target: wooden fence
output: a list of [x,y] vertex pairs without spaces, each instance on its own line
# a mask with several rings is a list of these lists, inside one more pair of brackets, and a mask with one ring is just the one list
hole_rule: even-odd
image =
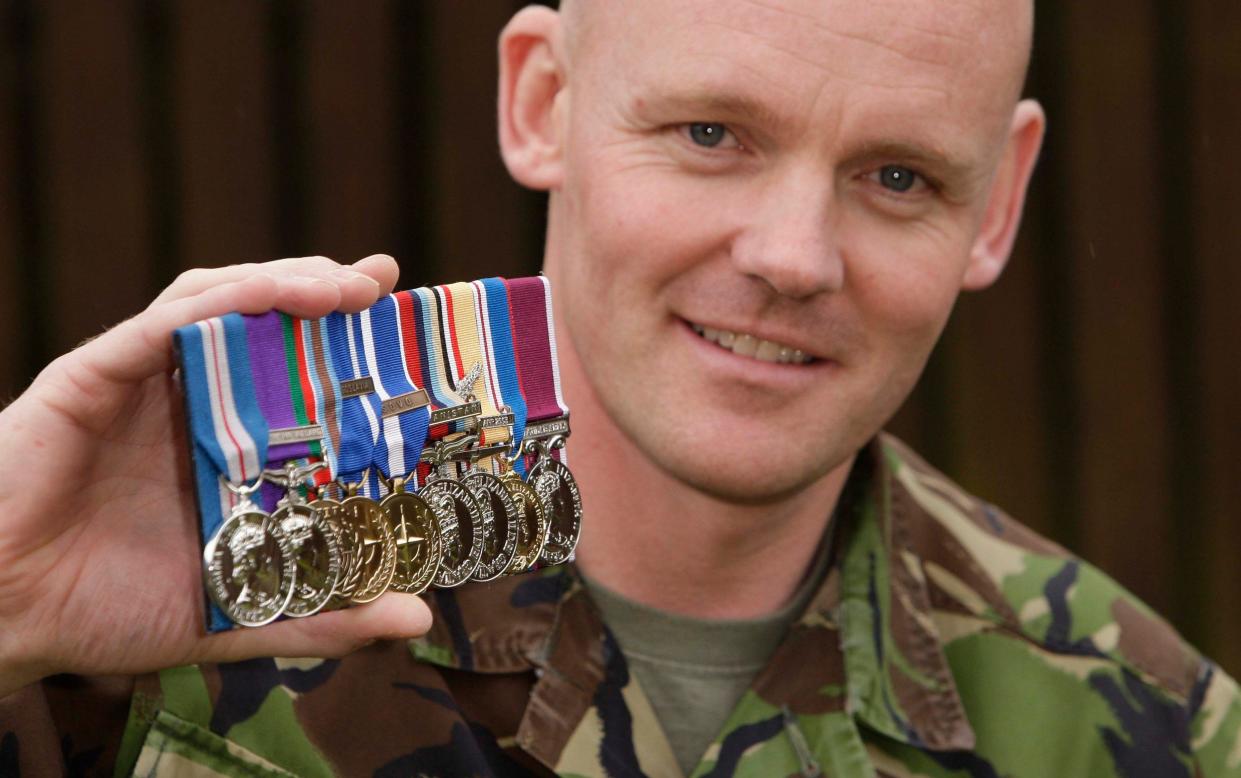
[[[317,253],[348,259],[384,250],[403,260],[403,286],[538,269],[544,201],[507,181],[494,140],[495,35],[521,0],[175,0],[0,0],[0,390],[12,397],[48,359],[140,308],[182,268]],[[1234,673],[1241,671],[1241,380],[1241,185],[1241,4],[1219,0],[1042,2],[1030,92],[1043,100],[1051,117],[1050,135],[1014,263],[996,289],[963,299],[917,393],[892,426],[910,442],[969,487],[1097,563],[1162,612]]]

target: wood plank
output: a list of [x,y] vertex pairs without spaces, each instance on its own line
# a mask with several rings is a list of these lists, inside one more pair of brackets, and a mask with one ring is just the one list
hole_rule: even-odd
[[1049,424],[1039,382],[1042,314],[1039,304],[1036,261],[1028,242],[1024,240],[995,288],[962,297],[942,345],[950,367],[950,390],[945,393],[946,409],[953,426],[953,476],[966,488],[992,502],[1043,534],[1054,532],[1048,497],[1052,490],[1045,427]]
[[433,64],[434,89],[431,95],[437,119],[428,141],[430,182],[434,198],[428,205],[431,214],[429,243],[437,260],[429,266],[438,281],[451,281],[494,274],[511,275],[530,274],[541,264],[541,252],[535,260],[530,247],[542,245],[536,218],[538,199],[511,182],[499,157],[496,125],[497,37],[515,9],[512,0],[475,0],[469,3],[432,3],[425,10],[425,18],[432,31],[428,61]]
[[309,5],[306,23],[307,107],[311,168],[313,172],[311,241],[316,251],[348,262],[376,252],[394,253],[397,236],[394,188],[395,184],[393,154],[396,145],[392,98],[395,66],[392,6],[384,3],[343,4],[332,0],[316,0]]
[[1066,49],[1074,78],[1068,82],[1067,115],[1058,118],[1075,128],[1062,152],[1069,158],[1069,196],[1074,217],[1069,234],[1077,324],[1075,359],[1081,385],[1065,389],[1079,392],[1082,411],[1081,461],[1082,553],[1159,610],[1167,612],[1171,600],[1165,583],[1171,571],[1172,522],[1169,515],[1168,404],[1165,379],[1159,186],[1153,68],[1156,29],[1150,8],[1114,0],[1065,7],[1068,35]]
[[17,38],[25,35],[14,15],[18,12],[15,0],[0,1],[0,29],[4,36],[0,49],[0,289],[6,290],[8,304],[0,305],[0,407],[4,406],[27,381],[24,347],[22,341],[26,329],[22,322],[25,298],[33,293],[22,281],[20,223],[21,182],[18,167],[19,67],[18,58],[24,47]]
[[1192,410],[1200,414],[1205,439],[1203,461],[1205,472],[1202,511],[1205,522],[1204,547],[1197,549],[1186,563],[1206,564],[1208,589],[1197,592],[1196,608],[1201,610],[1207,628],[1203,648],[1235,676],[1241,672],[1241,567],[1236,560],[1241,541],[1238,507],[1241,503],[1241,481],[1236,470],[1241,454],[1241,360],[1237,356],[1237,339],[1241,329],[1241,263],[1237,263],[1237,246],[1241,244],[1241,193],[1235,185],[1236,171],[1241,169],[1241,105],[1235,97],[1241,93],[1241,6],[1209,0],[1195,0],[1188,5],[1192,83],[1193,131],[1190,161],[1195,195],[1195,242],[1186,259],[1195,258],[1199,276],[1199,307],[1201,407]]
[[180,163],[180,269],[275,259],[272,144],[277,141],[272,132],[266,4],[242,0],[214,0],[209,3],[177,0],[175,16],[175,123]]
[[[96,3],[79,0],[52,0],[39,4],[43,30],[39,65],[44,89],[46,157],[46,202],[48,222],[49,304],[53,319],[49,345],[53,354],[63,352],[106,326],[142,309],[151,296],[147,188],[142,136],[135,6],[133,2]],[[99,283],[103,276],[109,280],[105,292]]]

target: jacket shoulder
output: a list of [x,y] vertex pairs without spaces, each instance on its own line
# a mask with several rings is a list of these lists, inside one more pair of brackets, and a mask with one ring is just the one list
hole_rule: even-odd
[[880,443],[889,477],[893,532],[903,536],[903,547],[925,581],[933,611],[930,615],[947,640],[974,629],[997,631],[1030,645],[1049,660],[1113,662],[1182,705],[1192,705],[1211,665],[1166,621],[1108,575],[1025,526],[995,506],[965,491],[896,439],[885,435]]

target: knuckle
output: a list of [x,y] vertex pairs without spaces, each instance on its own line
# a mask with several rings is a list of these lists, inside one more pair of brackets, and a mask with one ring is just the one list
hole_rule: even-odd
[[316,268],[333,268],[340,264],[329,257],[319,255],[306,257],[301,260],[303,263]]
[[192,286],[201,283],[210,272],[210,271],[204,268],[199,268],[195,267],[181,272],[174,281],[172,286]]

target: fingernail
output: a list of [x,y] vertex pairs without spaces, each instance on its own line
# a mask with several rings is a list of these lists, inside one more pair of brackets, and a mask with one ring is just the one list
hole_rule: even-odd
[[325,287],[333,290],[337,289],[336,285],[325,279],[319,278],[305,279],[310,282],[308,284],[319,287]]

